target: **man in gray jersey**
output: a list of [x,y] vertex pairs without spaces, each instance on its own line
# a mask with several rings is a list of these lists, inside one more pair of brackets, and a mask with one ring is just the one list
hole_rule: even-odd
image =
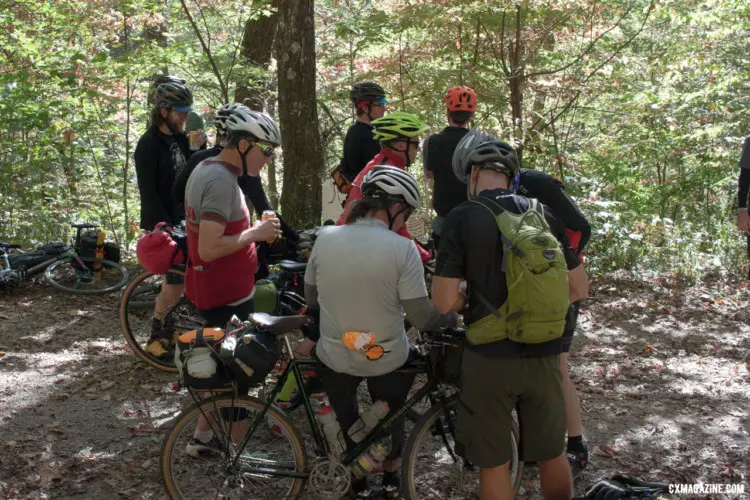
[[[323,383],[342,429],[347,429],[356,421],[358,414],[356,395],[359,384],[366,378],[372,401],[384,400],[393,411],[403,406],[413,381],[413,374],[395,373],[407,360],[409,350],[403,319],[404,312],[412,324],[421,330],[429,331],[455,321],[455,314],[439,315],[427,295],[422,263],[413,242],[396,234],[420,203],[420,196],[416,182],[411,175],[396,167],[376,166],[364,179],[362,187],[363,198],[354,203],[346,225],[325,228],[318,236],[305,273],[305,291],[308,307],[320,310],[320,338],[315,351],[328,369],[323,374]],[[397,472],[405,437],[403,423],[396,423],[391,434],[391,450],[383,466],[383,485],[388,495],[398,491],[400,481]],[[367,479],[352,484],[359,498],[368,498]],[[354,446],[348,435],[344,434],[350,452]]]

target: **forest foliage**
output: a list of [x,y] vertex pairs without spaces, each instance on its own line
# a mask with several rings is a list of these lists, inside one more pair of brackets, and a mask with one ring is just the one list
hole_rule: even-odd
[[[744,136],[750,131],[750,58],[746,44],[750,30],[750,3],[743,0],[523,0],[519,2],[471,0],[317,0],[314,7],[317,94],[291,94],[300,103],[316,102],[324,164],[309,167],[323,182],[340,157],[342,139],[352,115],[347,96],[351,83],[368,78],[382,83],[391,93],[391,108],[415,112],[437,132],[446,125],[441,96],[447,87],[464,83],[476,89],[481,100],[475,122],[517,145],[525,165],[561,177],[594,226],[587,264],[592,271],[664,272],[692,276],[717,271],[735,273],[746,261],[743,239],[735,228],[737,162]],[[266,109],[276,111],[276,61],[294,49],[294,43],[277,43],[269,67],[251,67],[242,57],[243,33],[251,21],[266,18],[287,1],[193,0],[76,0],[66,1],[6,0],[0,16],[0,240],[31,244],[69,238],[67,224],[83,220],[99,222],[120,244],[131,245],[136,237],[139,203],[132,157],[135,144],[147,125],[149,83],[156,74],[169,73],[188,79],[208,126],[214,110],[243,87],[264,78]],[[274,200],[282,199],[292,212],[309,201],[282,195],[290,186],[278,181]],[[275,169],[283,175],[283,155]]]

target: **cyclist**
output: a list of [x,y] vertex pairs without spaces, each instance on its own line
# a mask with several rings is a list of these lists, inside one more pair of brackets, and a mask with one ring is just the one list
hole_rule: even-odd
[[[488,343],[476,342],[464,350],[461,378],[461,403],[459,407],[456,439],[458,451],[480,468],[481,499],[491,500],[513,498],[508,465],[511,453],[512,408],[517,407],[521,431],[521,460],[538,462],[542,483],[542,495],[548,499],[570,499],[572,492],[572,480],[569,465],[563,450],[566,427],[564,397],[561,382],[559,355],[562,339],[533,344],[501,339],[505,328],[500,324],[499,331],[487,330],[499,339]],[[495,217],[504,211],[520,215],[533,206],[528,198],[513,194],[510,183],[519,170],[517,155],[510,145],[476,129],[465,136],[454,151],[453,166],[456,178],[466,181],[470,200],[451,211],[444,223],[432,290],[433,300],[439,312],[458,311],[467,306],[464,317],[470,337],[473,326],[485,324],[487,317],[493,317],[509,298],[503,247],[509,236],[499,234]],[[553,236],[560,242],[569,273],[569,301],[577,300],[585,287],[585,273],[575,252],[570,245],[563,225],[546,206],[542,209]],[[519,290],[519,283],[514,283],[514,290]]]
[[[188,179],[199,163],[208,158],[213,158],[221,153],[227,143],[227,120],[236,110],[246,108],[242,105],[237,103],[229,103],[224,105],[217,111],[215,120],[216,132],[216,143],[214,147],[195,153],[190,159],[187,165],[176,181],[172,189],[172,195],[175,200],[184,200],[186,187]],[[250,202],[259,218],[265,210],[274,210],[264,190],[260,176],[250,176],[245,173],[238,178],[238,183],[244,195]],[[291,241],[295,242],[299,240],[298,233],[287,224],[281,215],[277,213],[281,225],[282,235]],[[259,270],[255,277],[264,278],[267,274],[268,267],[259,248]]]
[[351,183],[367,164],[380,150],[380,146],[373,136],[371,123],[384,115],[387,102],[385,90],[379,85],[373,82],[360,82],[353,85],[349,94],[356,113],[356,121],[350,126],[345,137],[343,157],[338,170]]
[[[376,166],[386,165],[396,167],[402,170],[408,170],[409,166],[414,162],[420,149],[420,137],[428,130],[428,126],[419,120],[415,115],[404,112],[394,112],[371,122],[374,128],[373,137],[380,142],[381,150],[356,177],[352,183],[352,188],[347,199],[343,212],[337,221],[337,225],[343,225],[347,221],[354,202],[362,198],[361,186],[366,175]],[[430,253],[417,244],[417,249],[423,264],[431,259]],[[405,225],[401,225],[397,232],[402,236],[412,239]]]
[[[189,148],[189,142],[184,132],[185,123],[193,103],[192,93],[181,79],[166,76],[160,78],[155,89],[155,107],[152,111],[150,128],[139,139],[134,155],[137,178],[141,201],[141,213],[140,228],[145,231],[151,231],[160,221],[176,225],[179,221],[179,210],[177,204],[171,195],[171,188],[175,179],[185,167],[187,159],[194,153]],[[163,314],[169,306],[177,302],[183,290],[183,276],[175,274],[167,274],[160,293],[156,300],[152,323],[152,334],[147,346],[147,351],[157,357],[165,355],[168,351],[165,345],[166,339],[161,338],[161,322]],[[205,134],[199,134],[199,146],[206,142]]]
[[462,203],[467,199],[465,184],[457,180],[452,170],[451,159],[458,142],[468,133],[468,122],[473,119],[477,104],[477,96],[474,90],[465,86],[459,86],[448,89],[444,96],[448,125],[442,132],[429,136],[423,143],[423,161],[425,178],[433,181],[434,187],[433,206],[437,214],[432,226],[432,238],[437,248],[444,219],[451,210]]
[[[185,198],[189,259],[186,272],[186,294],[206,318],[206,326],[223,328],[234,315],[244,321],[254,310],[253,294],[257,259],[255,243],[273,238],[280,234],[279,220],[273,219],[252,224],[245,200],[236,181],[244,173],[256,177],[281,143],[279,129],[270,117],[242,106],[237,108],[227,120],[228,136],[226,146],[217,157],[204,160],[188,179]],[[191,457],[213,449],[213,434],[207,421],[201,417],[193,439],[188,443],[186,451]],[[240,393],[247,393],[247,388],[239,388]]]
[[[566,232],[572,247],[580,257],[590,238],[591,226],[576,204],[567,194],[561,181],[543,172],[530,169],[520,169],[517,192],[525,197],[537,199],[551,210],[566,228]],[[569,311],[563,337],[562,352],[560,356],[563,387],[565,397],[568,435],[567,444],[567,455],[574,478],[589,464],[589,454],[582,433],[582,419],[579,395],[568,373],[568,359],[580,309],[581,301],[575,301]]]
[[[737,220],[738,228],[747,235],[748,255],[750,259],[750,218],[748,215],[748,193],[750,190],[750,136],[745,140],[740,160],[739,159],[740,170],[738,186],[738,218]],[[748,276],[750,279],[750,270]]]
[[[318,236],[305,273],[305,293],[308,307],[320,309],[321,335],[315,353],[328,368],[323,374],[323,383],[345,437],[349,452],[354,446],[346,431],[358,418],[357,389],[363,378],[367,380],[371,401],[384,400],[392,410],[403,406],[413,381],[413,375],[393,372],[407,362],[409,346],[404,327],[403,314],[417,329],[430,330],[455,322],[455,314],[442,315],[437,312],[428,298],[422,265],[415,248],[409,241],[395,234],[420,205],[420,194],[414,177],[398,168],[389,166],[376,166],[367,173],[362,185],[363,197],[355,202],[349,213],[346,225],[323,228]],[[391,450],[384,464],[383,484],[388,495],[393,496],[399,487],[398,465],[405,439],[403,423],[396,423],[391,434]],[[352,482],[359,498],[369,498],[367,479]]]

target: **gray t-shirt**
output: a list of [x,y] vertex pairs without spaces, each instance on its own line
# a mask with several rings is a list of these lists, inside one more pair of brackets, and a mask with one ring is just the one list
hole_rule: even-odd
[[210,158],[200,163],[189,177],[185,191],[185,204],[187,225],[195,225],[195,230],[202,220],[210,220],[225,225],[237,221],[243,220],[247,212],[245,200],[237,181],[240,172],[236,167]]
[[[413,242],[389,230],[382,221],[375,219],[360,219],[354,224],[325,227],[318,236],[306,269],[305,282],[318,288],[321,335],[315,351],[323,363],[335,371],[358,376],[376,376],[388,373],[402,366],[408,358],[408,342],[404,328],[403,311],[400,301],[427,297],[423,266]],[[381,346],[386,353],[379,359],[371,360],[362,352],[347,347],[343,339],[347,332],[375,333],[375,345]]]

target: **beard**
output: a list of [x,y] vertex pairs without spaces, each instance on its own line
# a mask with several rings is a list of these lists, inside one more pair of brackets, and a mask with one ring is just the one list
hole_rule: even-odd
[[185,127],[185,122],[181,122],[177,119],[173,117],[171,113],[166,116],[166,124],[169,129],[173,134],[180,133],[184,133]]

